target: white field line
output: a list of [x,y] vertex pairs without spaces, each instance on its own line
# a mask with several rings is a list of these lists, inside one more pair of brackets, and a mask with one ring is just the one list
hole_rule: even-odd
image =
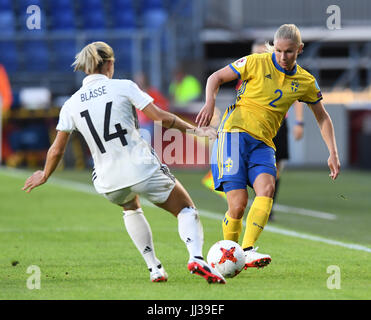
[[337,216],[335,214],[324,212],[306,209],[302,208],[298,208],[285,205],[278,204],[274,204],[273,207],[274,210],[277,211],[284,213],[301,215],[306,216],[329,220],[336,220]]
[[[355,250],[371,253],[371,248],[357,244],[346,243],[322,237],[289,230],[268,225],[265,228],[266,231],[292,237],[333,245]],[[57,178],[50,178],[47,184],[51,184],[69,189],[91,194],[97,194],[93,186],[82,183],[74,182]],[[28,172],[14,169],[6,169],[0,168],[0,172],[5,175],[24,178],[29,174]],[[201,216],[216,220],[222,220],[223,215],[201,209],[199,212]],[[54,231],[89,231],[84,228],[78,227],[76,228],[55,228]],[[12,229],[0,229],[0,232],[22,232],[22,230]],[[145,199],[141,199],[142,205],[154,207],[154,205]],[[38,231],[52,231],[51,229],[43,228]],[[110,230],[103,229],[100,231],[108,231]],[[282,210],[286,206],[280,206]],[[32,232],[38,230],[28,230]],[[114,230],[118,232],[118,229]],[[99,231],[98,227],[97,231]]]
[[[287,214],[295,214],[299,215],[328,220],[336,220],[337,218],[336,214],[319,211],[302,208],[300,208],[279,204],[273,204],[273,210]],[[59,186],[63,186],[88,193],[97,194],[93,186],[88,184],[76,182],[71,181],[63,179],[51,177],[48,181],[48,184],[51,184]],[[30,173],[24,170],[0,167],[0,171],[6,175],[25,179]],[[252,202],[250,199],[247,205],[251,206]]]
[[[356,244],[346,243],[331,239],[313,235],[303,233],[276,227],[267,225],[264,229],[266,231],[292,237],[304,239],[319,242],[325,243],[331,245],[339,246],[350,249],[355,250],[371,253],[371,248],[364,246]],[[211,219],[222,220],[223,215],[204,210],[199,210],[200,215]],[[245,225],[245,220],[243,224]]]

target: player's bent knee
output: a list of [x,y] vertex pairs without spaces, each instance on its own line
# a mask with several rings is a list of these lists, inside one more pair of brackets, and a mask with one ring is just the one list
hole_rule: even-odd
[[261,187],[259,187],[256,191],[255,189],[256,195],[256,196],[271,197],[271,199],[274,195],[275,191],[275,185],[270,183],[265,185]]
[[239,219],[243,217],[246,207],[247,203],[243,202],[238,203],[229,205],[228,210],[228,214],[231,218],[235,219]]
[[164,203],[155,203],[158,207],[162,208],[173,214],[175,217],[180,213],[182,209],[189,207],[195,208],[195,206],[192,200],[187,192],[182,185],[181,185],[178,181],[167,199]]
[[190,196],[186,190],[181,184],[178,180],[168,199],[169,202],[173,204],[177,204],[176,206],[178,207],[179,211],[184,208],[187,207],[194,207],[194,204]]

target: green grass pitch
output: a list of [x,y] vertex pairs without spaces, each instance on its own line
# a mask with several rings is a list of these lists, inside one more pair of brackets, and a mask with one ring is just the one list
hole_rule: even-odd
[[[61,184],[58,178],[90,185],[88,172],[56,172],[56,179],[26,195],[21,189],[28,172],[13,173],[2,168],[0,176],[0,299],[58,299],[189,300],[306,299],[332,300],[337,299],[371,299],[370,250],[356,250],[337,245],[284,235],[267,230],[263,232],[257,244],[262,252],[270,253],[273,262],[264,269],[248,269],[236,277],[228,280],[226,285],[209,285],[203,278],[190,274],[187,269],[188,255],[185,246],[178,236],[176,219],[169,214],[152,206],[144,205],[144,211],[153,231],[156,253],[170,276],[167,283],[151,283],[145,264],[125,231],[120,208],[111,204],[101,196]],[[336,215],[335,221],[276,211],[276,220],[268,225],[341,242],[361,245],[370,249],[371,203],[371,172],[344,171],[337,182],[331,182],[326,171],[316,170],[286,170],[277,201],[285,205],[332,213]],[[222,238],[221,219],[226,209],[225,201],[205,188],[200,181],[204,172],[180,172],[174,173],[189,191],[201,213],[205,210],[219,216],[212,218],[205,215],[201,217],[205,235],[204,256],[213,243]],[[40,289],[28,289],[27,284],[27,268],[32,265],[38,266],[41,272]],[[329,289],[327,285],[331,273],[326,272],[329,266],[336,266],[340,269],[341,289]]]

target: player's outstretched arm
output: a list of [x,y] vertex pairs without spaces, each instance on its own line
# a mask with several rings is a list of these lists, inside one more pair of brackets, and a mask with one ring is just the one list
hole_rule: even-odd
[[209,125],[214,113],[215,103],[217,94],[219,90],[220,85],[224,83],[232,81],[238,78],[237,74],[228,66],[218,70],[208,77],[205,92],[206,100],[204,105],[198,114],[195,121],[198,125],[200,127]]
[[320,101],[315,104],[310,106],[310,107],[313,112],[315,116],[321,132],[322,137],[329,151],[328,165],[330,169],[330,176],[332,180],[336,179],[340,171],[340,163],[337,148],[334,130],[333,124],[331,119],[329,115],[325,109],[323,103]]
[[158,107],[154,104],[150,102],[142,111],[146,116],[154,121],[160,121],[162,125],[167,128],[174,128],[186,133],[190,133],[202,137],[208,137],[211,139],[216,139],[216,130],[211,127],[205,127],[197,128],[191,124],[183,120],[174,114],[163,110]]
[[45,165],[43,170],[39,170],[33,173],[26,181],[22,189],[28,193],[33,189],[45,183],[56,168],[59,162],[63,156],[68,140],[70,134],[68,132],[58,131],[55,139],[52,145],[49,149],[47,155]]

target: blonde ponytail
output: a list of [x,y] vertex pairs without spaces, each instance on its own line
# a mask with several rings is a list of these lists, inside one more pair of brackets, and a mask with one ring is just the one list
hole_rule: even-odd
[[271,53],[275,52],[274,51],[274,46],[269,43],[269,41],[268,41],[266,42],[265,43],[265,47],[266,47],[265,51]]
[[111,60],[114,61],[114,54],[112,49],[109,45],[104,42],[93,42],[84,47],[75,57],[75,60],[71,66],[74,66],[74,71],[81,70],[87,74],[91,74],[99,71],[105,61]]

